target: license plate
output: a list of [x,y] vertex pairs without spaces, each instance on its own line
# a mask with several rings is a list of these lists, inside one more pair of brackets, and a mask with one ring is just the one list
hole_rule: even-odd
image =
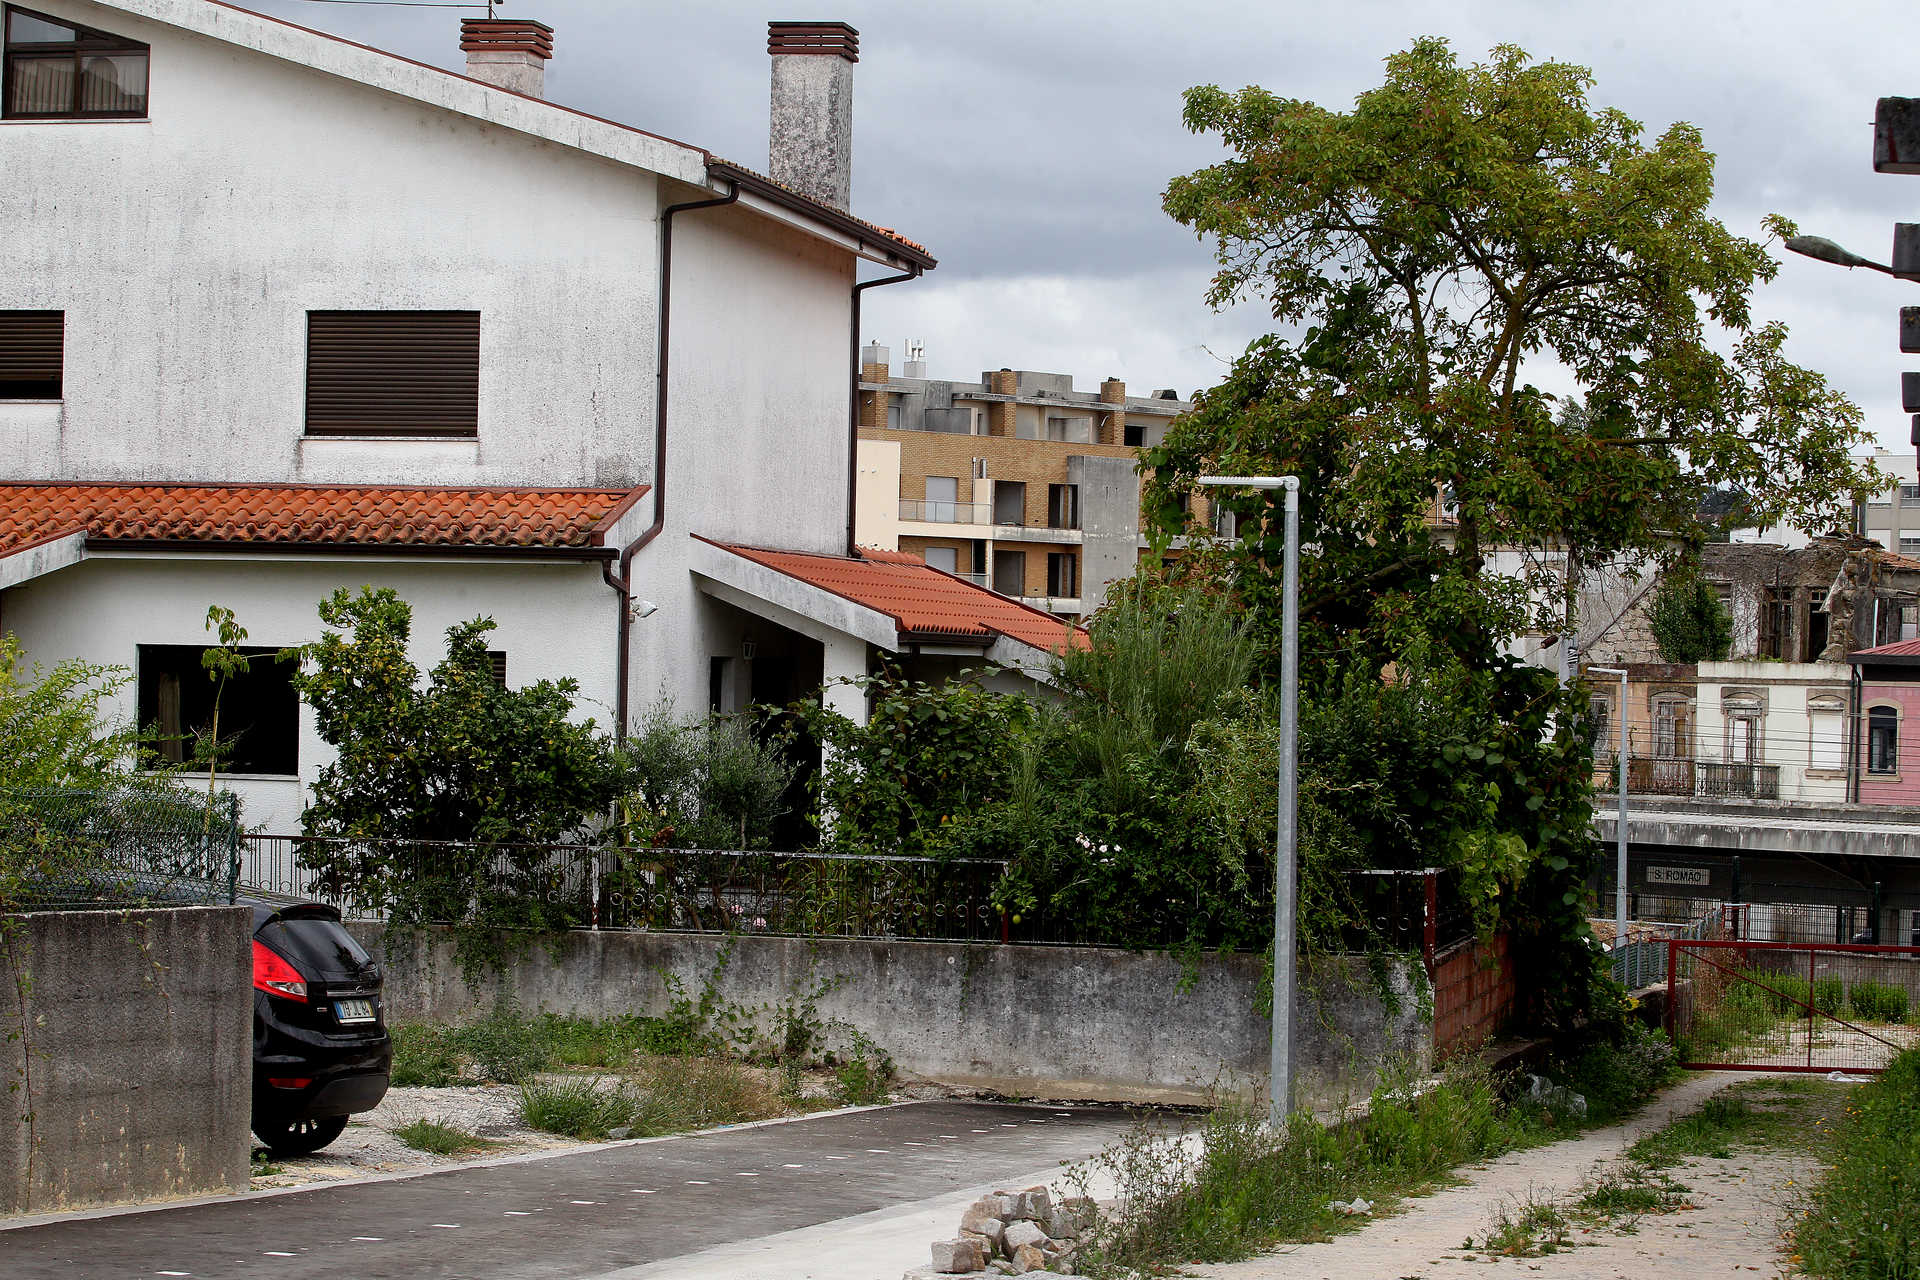
[[367,999],[343,999],[335,1002],[336,1017],[342,1023],[351,1023],[370,1022],[376,1020],[372,1001]]

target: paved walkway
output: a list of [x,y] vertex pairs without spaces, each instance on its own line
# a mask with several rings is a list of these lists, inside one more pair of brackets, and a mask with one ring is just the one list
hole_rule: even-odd
[[1511,1209],[1528,1197],[1553,1198],[1571,1192],[1598,1161],[1615,1158],[1635,1139],[1700,1106],[1710,1094],[1752,1075],[1713,1072],[1687,1079],[1630,1121],[1568,1141],[1508,1155],[1466,1174],[1467,1183],[1406,1203],[1403,1212],[1328,1242],[1293,1246],[1248,1262],[1191,1268],[1192,1275],[1222,1280],[1480,1280],[1507,1275],[1545,1280],[1662,1280],[1702,1276],[1781,1275],[1778,1232],[1791,1201],[1819,1167],[1812,1159],[1773,1152],[1737,1151],[1732,1159],[1689,1161],[1669,1172],[1692,1191],[1687,1200],[1699,1208],[1643,1217],[1631,1234],[1601,1228],[1577,1234],[1575,1246],[1540,1258],[1493,1258],[1461,1247],[1467,1238],[1483,1239],[1497,1206]]
[[[642,1274],[772,1277],[794,1262],[820,1263],[823,1255],[791,1252],[788,1233],[837,1224],[818,1238],[840,1241],[838,1277],[890,1279],[905,1268],[872,1252],[883,1239],[922,1262],[936,1231],[987,1183],[1029,1185],[1064,1161],[1085,1159],[1115,1139],[1129,1122],[1119,1109],[934,1102],[875,1109],[372,1182],[55,1222],[0,1231],[0,1274],[11,1280],[195,1277],[199,1280],[458,1277],[491,1280],[573,1280]],[[926,1217],[902,1217],[900,1206],[912,1206]],[[726,1260],[749,1256],[760,1263],[741,1266]]]

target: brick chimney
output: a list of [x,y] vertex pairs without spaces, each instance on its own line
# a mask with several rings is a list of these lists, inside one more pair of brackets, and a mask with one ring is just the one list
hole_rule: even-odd
[[1105,426],[1100,436],[1099,443],[1122,446],[1125,442],[1126,413],[1124,407],[1126,399],[1126,385],[1124,381],[1116,378],[1109,377],[1101,383],[1099,398],[1103,404],[1114,404],[1122,407],[1107,413]]
[[460,48],[467,54],[467,74],[472,78],[512,91],[536,98],[543,97],[545,64],[552,57],[552,28],[537,21],[514,18],[468,18],[462,20]]
[[858,60],[858,31],[846,23],[777,21],[768,23],[768,50],[771,61],[769,176],[786,186],[844,212],[850,207],[852,124],[853,66]]

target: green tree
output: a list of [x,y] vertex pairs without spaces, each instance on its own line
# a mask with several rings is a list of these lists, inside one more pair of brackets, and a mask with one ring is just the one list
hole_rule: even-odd
[[320,617],[329,629],[302,652],[307,666],[294,678],[301,696],[315,710],[318,733],[338,754],[316,777],[302,824],[308,835],[493,842],[552,842],[574,833],[609,806],[619,783],[609,745],[591,721],[571,718],[578,685],[571,678],[539,681],[519,689],[505,688],[495,679],[485,643],[493,621],[482,618],[454,625],[446,631],[446,655],[425,680],[407,655],[412,609],[391,589],[364,588],[356,595],[341,589],[319,604]]
[[694,721],[679,721],[666,704],[651,711],[620,751],[625,793],[617,804],[625,842],[642,847],[766,849],[777,820],[787,812],[786,794],[799,769],[787,753],[792,734],[773,728],[760,729],[750,717],[714,715]]
[[[1179,525],[1178,497],[1198,472],[1301,474],[1303,527],[1320,550],[1305,569],[1308,621],[1344,638],[1363,636],[1385,657],[1417,630],[1484,667],[1537,602],[1556,617],[1561,605],[1543,572],[1523,591],[1512,576],[1483,573],[1493,548],[1534,554],[1569,546],[1584,563],[1622,554],[1660,555],[1692,527],[1702,492],[1718,482],[1746,492],[1748,520],[1824,531],[1871,475],[1850,456],[1864,438],[1859,409],[1787,356],[1785,327],[1752,320],[1751,290],[1778,270],[1762,244],[1735,235],[1709,214],[1714,160],[1694,126],[1676,123],[1650,144],[1629,116],[1588,102],[1588,70],[1497,46],[1484,64],[1462,65],[1442,40],[1425,39],[1388,59],[1385,81],[1342,112],[1248,88],[1234,94],[1206,85],[1186,93],[1185,124],[1222,140],[1230,157],[1170,183],[1165,209],[1217,248],[1212,304],[1259,296],[1298,335],[1260,338],[1146,460],[1163,529]],[[1277,496],[1233,498],[1250,558],[1278,562]],[[1556,421],[1552,397],[1525,379],[1533,361],[1556,363],[1585,403]],[[1439,498],[1448,505],[1445,526],[1431,519]]]
[[1648,610],[1648,622],[1663,662],[1687,664],[1726,660],[1732,644],[1732,623],[1727,609],[1716,591],[1693,572],[1685,569],[1664,577]]

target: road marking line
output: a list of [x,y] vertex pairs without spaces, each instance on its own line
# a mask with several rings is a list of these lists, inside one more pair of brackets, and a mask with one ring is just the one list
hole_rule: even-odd
[[840,1155],[828,1155],[826,1158],[830,1160],[843,1160],[850,1159],[850,1156]]
[[886,1149],[866,1149],[866,1153],[873,1154],[889,1154],[890,1152]]
[[802,1164],[788,1163],[783,1165],[784,1168],[793,1169],[801,1169],[806,1167]]
[[531,1216],[534,1211],[505,1211],[505,1216]]
[[657,1191],[650,1189],[636,1189],[630,1191],[631,1194],[637,1194],[646,1195],[655,1194]]
[[943,1134],[939,1136],[943,1139],[952,1139],[957,1140],[960,1135],[954,1134]]
[[686,1185],[693,1185],[704,1186],[711,1185],[708,1181],[700,1180],[687,1180]]
[[927,1145],[923,1143],[909,1141],[904,1143],[905,1146],[920,1147]]
[[462,1225],[455,1223],[436,1223],[431,1226],[441,1229],[457,1229]]
[[598,1202],[587,1200],[580,1200],[576,1199],[569,1202],[572,1204],[585,1206],[598,1204]]
[[356,1242],[382,1242],[383,1238],[375,1237],[356,1236],[351,1239]]
[[291,1252],[281,1251],[266,1251],[264,1256],[287,1257],[298,1256]]
[[752,1178],[760,1176],[758,1172],[736,1172],[735,1176],[748,1178]]
[[977,1134],[986,1134],[992,1132],[987,1129],[974,1129],[970,1132]]
[[156,1275],[175,1277],[187,1277],[192,1273],[183,1271],[162,1270],[155,1273]]

